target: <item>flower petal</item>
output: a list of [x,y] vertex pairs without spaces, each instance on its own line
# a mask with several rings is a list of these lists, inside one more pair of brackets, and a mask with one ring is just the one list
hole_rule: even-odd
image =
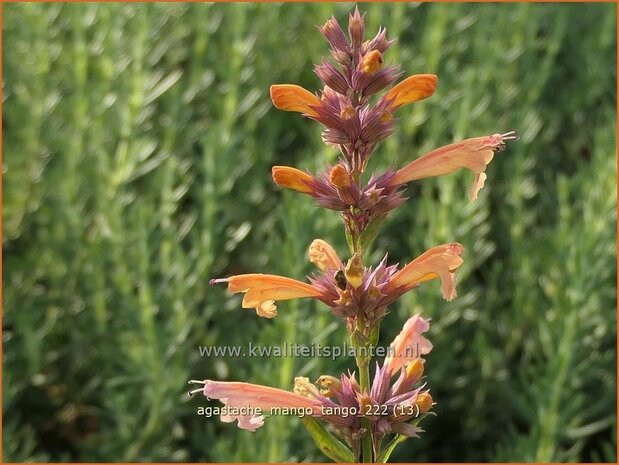
[[404,105],[425,99],[431,96],[434,92],[436,88],[438,80],[437,76],[432,74],[421,74],[417,75],[413,75],[405,79],[391,88],[384,98],[393,101],[391,108],[394,110]]
[[342,269],[343,265],[335,250],[326,241],[319,239],[315,239],[311,244],[308,251],[309,261],[314,264],[322,271]]
[[312,190],[309,184],[315,179],[311,175],[295,168],[286,166],[274,166],[272,169],[272,177],[274,181],[278,186],[291,189],[303,193],[311,194]]
[[220,282],[227,282],[229,291],[235,293],[245,293],[242,303],[242,308],[255,308],[258,315],[267,318],[273,318],[277,313],[274,301],[308,297],[317,297],[321,295],[321,291],[306,283],[282,276],[265,274],[246,274],[233,276],[229,278],[220,280],[212,280],[213,284]]
[[[268,414],[272,408],[296,408],[311,409],[317,415],[320,411],[320,402],[288,391],[265,386],[239,382],[223,382],[206,380],[202,393],[208,398],[219,399],[230,412],[221,415],[222,422],[231,422],[237,420],[239,428],[254,431],[264,424],[264,416],[256,412],[261,411]],[[249,414],[236,414],[235,410],[243,410]]]
[[486,178],[484,171],[493,158],[495,152],[503,149],[505,140],[516,140],[518,136],[515,132],[468,139],[436,149],[423,155],[396,172],[391,182],[393,185],[402,184],[415,180],[449,174],[461,168],[466,168],[474,172],[475,178],[470,190],[470,197],[472,201],[476,199],[479,191],[483,186]]
[[320,401],[303,396],[284,390],[267,386],[241,382],[228,382],[207,380],[202,393],[208,398],[219,399],[227,405],[239,407],[244,406],[250,406],[257,409],[267,410],[278,407],[315,408],[321,405]]
[[[420,357],[429,353],[433,347],[430,341],[420,335],[430,329],[429,320],[425,320],[418,314],[407,320],[402,330],[390,345],[388,355],[385,360],[385,365],[392,376],[399,370]],[[423,364],[421,364],[421,369],[423,369]]]
[[420,283],[438,277],[442,280],[441,289],[443,297],[450,302],[456,295],[455,282],[455,270],[464,262],[460,256],[464,250],[461,244],[457,243],[451,243],[435,247],[430,249],[397,272],[393,275],[388,284],[388,289],[393,289],[399,287],[410,289]]
[[291,84],[280,84],[270,86],[270,95],[275,107],[281,110],[298,112],[317,117],[317,113],[310,107],[321,105],[321,101],[317,96],[300,86]]

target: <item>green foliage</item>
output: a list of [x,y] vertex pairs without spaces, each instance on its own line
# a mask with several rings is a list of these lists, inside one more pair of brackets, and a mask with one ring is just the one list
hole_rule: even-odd
[[[250,271],[279,273],[299,278],[310,272],[305,251],[314,237],[327,238],[344,257],[347,243],[337,214],[316,208],[309,198],[274,189],[269,174],[272,164],[295,165],[315,171],[338,156],[321,144],[318,124],[273,109],[267,93],[270,83],[296,83],[313,90],[319,85],[311,67],[328,49],[315,27],[333,14],[344,20],[350,4],[33,4],[4,4],[3,112],[3,439],[4,461],[323,461],[297,418],[271,418],[254,434],[194,413],[207,400],[186,397],[189,378],[238,379],[290,389],[294,376],[316,377],[355,368],[351,359],[200,357],[198,345],[284,344],[341,344],[346,332],[323,305],[308,301],[282,302],[277,318],[268,321],[240,308],[240,298],[208,287],[208,278]],[[458,139],[518,129],[523,139],[495,157],[477,203],[468,203],[469,172],[410,184],[407,203],[388,218],[365,261],[374,263],[388,252],[392,260],[406,262],[437,243],[459,241],[467,249],[455,301],[443,302],[436,283],[428,283],[393,307],[382,326],[380,344],[389,344],[407,316],[420,311],[434,319],[429,336],[435,347],[425,366],[438,414],[423,421],[421,438],[400,443],[391,461],[616,461],[616,92],[616,4],[404,4],[363,4],[370,33],[383,24],[398,41],[385,60],[402,63],[405,73],[437,73],[440,87],[431,99],[399,110],[397,133],[377,149],[370,170],[401,165],[428,150]]]

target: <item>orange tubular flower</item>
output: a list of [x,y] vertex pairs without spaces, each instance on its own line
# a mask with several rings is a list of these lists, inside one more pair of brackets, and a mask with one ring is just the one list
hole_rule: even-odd
[[211,286],[218,283],[228,283],[228,290],[233,293],[245,293],[242,303],[242,308],[255,308],[257,314],[262,317],[268,318],[272,318],[278,314],[274,302],[281,300],[288,300],[296,298],[313,297],[317,297],[321,295],[320,291],[306,283],[282,276],[265,274],[246,274],[242,275],[238,275],[223,279],[214,279],[210,281]]
[[312,176],[302,171],[292,167],[282,166],[274,166],[272,169],[272,177],[275,183],[281,187],[291,189],[303,193],[311,193],[312,191],[308,183],[314,180]]
[[335,250],[325,241],[320,239],[316,239],[310,245],[308,253],[310,262],[314,264],[322,271],[342,269],[343,265]]
[[306,114],[310,116],[317,116],[317,114],[311,107],[321,105],[321,101],[318,97],[302,87],[291,84],[279,84],[270,86],[270,95],[275,107],[281,110],[298,112]]
[[412,75],[391,88],[384,98],[393,101],[391,109],[394,110],[404,105],[425,99],[431,96],[434,92],[436,88],[438,80],[437,76],[432,74],[420,74],[418,75]]
[[189,394],[201,393],[211,399],[219,399],[224,405],[221,416],[223,422],[230,422],[237,421],[238,427],[253,432],[264,424],[263,412],[267,414],[274,408],[285,408],[306,409],[312,411],[317,416],[320,412],[321,402],[295,393],[271,387],[241,382],[223,382],[207,380],[192,380],[188,383],[195,385],[200,385],[200,387],[189,392]]
[[456,296],[455,279],[455,270],[464,262],[460,256],[464,249],[459,243],[451,243],[432,248],[405,266],[393,275],[388,284],[388,289],[393,289],[399,287],[411,288],[425,281],[439,277],[442,283],[441,288],[442,295],[446,300],[450,301]]
[[476,200],[479,191],[483,186],[486,178],[485,169],[493,158],[495,152],[503,149],[505,140],[517,140],[518,134],[513,131],[505,134],[497,134],[469,139],[439,148],[423,155],[403,168],[398,170],[391,182],[393,186],[411,181],[441,175],[449,174],[461,168],[466,168],[472,171],[475,176],[474,181],[470,188],[470,197],[472,201]]
[[[427,355],[431,350],[433,345],[421,334],[429,330],[429,321],[425,320],[418,314],[407,320],[402,330],[390,345],[390,351],[385,360],[385,365],[390,374],[393,375],[403,367],[407,369],[407,374],[408,375],[416,378],[415,382],[420,378],[423,372],[423,362],[422,355]],[[410,366],[410,375],[408,372]]]

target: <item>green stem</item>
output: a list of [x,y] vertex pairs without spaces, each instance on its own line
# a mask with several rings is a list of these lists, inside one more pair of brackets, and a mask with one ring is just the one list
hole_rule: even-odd
[[[369,368],[370,358],[368,354],[368,340],[364,337],[365,322],[364,318],[360,316],[357,322],[357,330],[362,336],[365,342],[360,344],[355,339],[353,334],[351,339],[355,348],[356,358],[356,362],[359,372],[359,377],[360,389],[362,393],[370,391]],[[364,417],[361,420],[363,429],[365,429],[365,433],[361,439],[362,463],[373,463],[373,457],[372,434],[371,423],[368,418]],[[351,251],[354,255],[358,250],[358,237],[353,237]],[[356,182],[359,182],[359,177],[360,173],[353,173]],[[363,353],[359,350],[363,347]]]
[[[355,358],[359,373],[359,381],[361,393],[369,393],[370,389],[369,368],[370,357],[368,355],[368,339],[363,334],[364,321],[361,317],[357,323],[357,328],[356,332],[361,338],[353,336],[352,340],[355,347]],[[363,417],[361,421],[363,429],[366,431],[364,435],[361,439],[362,462],[367,463],[373,463],[372,436],[371,424],[368,418]]]
[[[362,439],[362,459],[363,463],[373,463],[372,440],[371,424],[369,419],[364,417],[362,420],[362,425],[366,432]],[[361,392],[369,391],[370,387],[369,378],[369,364],[367,359],[363,361],[357,360],[358,364],[360,380],[360,388]]]

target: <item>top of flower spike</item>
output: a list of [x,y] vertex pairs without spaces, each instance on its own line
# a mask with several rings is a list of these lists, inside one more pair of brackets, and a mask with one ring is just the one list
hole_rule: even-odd
[[427,74],[412,76],[399,83],[373,105],[368,101],[371,96],[394,84],[402,74],[397,66],[385,65],[384,53],[394,41],[387,39],[385,29],[381,28],[371,40],[364,40],[365,28],[363,17],[356,7],[354,13],[349,16],[348,35],[333,16],[319,29],[330,45],[333,62],[327,59],[316,65],[314,70],[324,85],[318,96],[294,84],[279,84],[271,86],[271,98],[277,109],[299,112],[325,125],[323,139],[325,143],[338,147],[342,153],[342,161],[351,173],[360,173],[364,171],[368,160],[376,144],[393,132],[393,119],[392,112],[402,106],[431,96],[437,85],[437,76]]
[[354,51],[365,54],[373,50],[384,53],[394,41],[386,39],[386,29],[380,28],[375,37],[371,40],[363,41],[365,30],[364,19],[356,6],[354,13],[349,16],[349,23],[348,30],[350,42],[348,40],[337,19],[333,16],[322,26],[319,29],[331,46],[332,55],[336,62],[344,66],[349,65],[351,60],[351,53]]

